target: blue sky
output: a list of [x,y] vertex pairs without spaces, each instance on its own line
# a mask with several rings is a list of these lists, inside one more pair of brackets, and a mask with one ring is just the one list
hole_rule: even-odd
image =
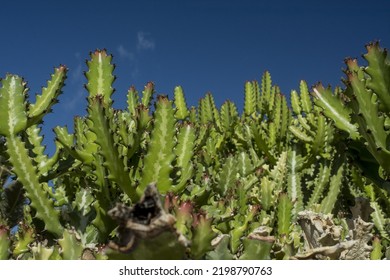
[[390,0],[352,1],[280,1],[276,0],[260,1],[243,0],[237,1],[216,0],[204,1],[165,1],[159,0],[129,1],[28,1],[3,1],[0,5],[0,78],[7,73],[17,74],[24,77],[28,82],[30,96],[34,96],[47,81],[55,66],[63,63],[69,68],[68,77],[60,103],[54,106],[54,113],[45,118],[45,131],[48,142],[52,138],[51,129],[57,125],[72,125],[74,115],[84,115],[87,93],[83,87],[85,79],[82,73],[86,70],[85,62],[91,50],[106,48],[114,57],[116,79],[114,99],[116,108],[125,108],[125,97],[128,87],[134,84],[140,92],[148,80],[155,83],[157,93],[172,96],[174,87],[180,84],[184,89],[189,105],[194,105],[208,92],[212,92],[218,107],[227,99],[233,100],[241,111],[243,104],[244,81],[259,79],[265,70],[270,70],[274,83],[279,85],[283,93],[288,95],[292,89],[299,89],[299,80],[304,79],[311,85],[319,81],[333,86],[341,84],[343,61],[346,56],[359,57],[365,52],[364,45],[373,40],[380,40],[382,47],[390,47]]

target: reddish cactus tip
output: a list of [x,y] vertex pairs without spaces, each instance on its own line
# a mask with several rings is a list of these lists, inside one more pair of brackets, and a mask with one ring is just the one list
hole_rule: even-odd
[[346,57],[344,60],[344,63],[348,65],[355,64],[357,65],[357,58]]
[[63,72],[68,70],[67,66],[62,64],[60,64],[59,67],[55,68],[56,71],[60,71]]
[[161,94],[157,96],[157,100],[160,101],[164,101],[162,102],[168,101],[168,96],[163,94]]
[[254,213],[258,212],[261,208],[261,205],[257,204],[254,204],[256,205],[252,205],[250,208],[250,211]]
[[368,51],[372,48],[379,48],[379,40],[375,40],[371,42],[370,42],[367,44],[365,46]]
[[0,225],[0,233],[7,232],[9,231],[9,227],[5,225]]
[[179,210],[180,212],[191,213],[193,210],[193,205],[191,201],[187,200],[188,201],[185,201],[180,205]]
[[145,85],[145,89],[147,89],[152,88],[153,90],[154,86],[154,82],[150,81],[146,83],[148,84]]
[[189,127],[195,127],[195,124],[190,121],[186,120],[184,124],[182,125]]
[[101,49],[96,49],[95,51],[91,52],[90,53],[91,58],[93,56],[98,56],[100,55],[105,57],[108,56],[107,52],[105,48]]
[[193,227],[202,226],[206,225],[206,227],[208,222],[210,225],[211,219],[207,218],[205,213],[198,213],[193,215],[193,221],[192,225]]
[[314,88],[318,90],[318,89],[323,90],[324,88],[324,87],[321,81],[319,81],[312,87]]
[[379,242],[381,239],[379,235],[373,235],[372,240],[375,241]]

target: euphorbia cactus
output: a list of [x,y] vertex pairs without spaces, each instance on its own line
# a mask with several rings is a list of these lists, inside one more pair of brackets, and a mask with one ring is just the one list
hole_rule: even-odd
[[[372,43],[365,46],[368,52],[364,57],[368,63],[367,67],[359,67],[356,59],[347,58],[345,62],[348,68],[346,71],[347,77],[345,81],[347,87],[345,91],[341,92],[337,95],[332,95],[330,91],[324,89],[320,84],[313,89],[313,94],[316,104],[324,109],[324,114],[333,120],[338,128],[348,133],[351,140],[350,145],[353,156],[357,163],[370,178],[380,187],[390,192],[390,185],[387,181],[390,173],[390,153],[387,142],[388,134],[387,123],[389,118],[390,82],[390,63],[387,56],[387,51],[380,48],[378,43]],[[382,176],[378,176],[379,170],[383,170]],[[375,163],[376,171],[370,168]]]
[[[388,257],[389,245],[389,154],[390,69],[387,52],[374,43],[367,46],[367,68],[360,68],[355,59],[347,59],[346,89],[336,88],[334,93],[318,84],[310,91],[304,80],[299,83],[299,91],[291,92],[291,108],[278,86],[273,84],[269,72],[265,72],[260,82],[250,80],[244,84],[244,107],[241,115],[233,102],[227,101],[218,109],[210,92],[200,99],[198,106],[188,107],[182,87],[175,87],[172,101],[168,96],[155,94],[155,85],[149,81],[140,94],[132,85],[127,92],[127,103],[123,110],[113,110],[114,78],[112,58],[105,50],[93,51],[87,63],[87,115],[74,118],[74,133],[70,133],[67,127],[54,127],[56,151],[51,158],[45,154],[41,129],[43,119],[58,99],[66,78],[67,68],[63,66],[56,68],[51,78],[33,103],[28,102],[26,84],[20,76],[8,74],[1,82],[0,93],[0,258],[27,259],[161,259],[165,258],[194,259],[267,259],[312,258],[320,254],[322,258],[369,258],[378,259]],[[340,229],[340,235],[327,247],[323,243],[310,251],[301,239],[313,240],[304,229],[311,226],[301,222],[307,210],[314,217],[325,217],[333,229]],[[347,235],[359,232],[361,238],[347,241]],[[355,201],[366,201],[364,211],[358,210],[360,204],[353,205]],[[355,217],[358,212],[363,222]],[[339,250],[340,245],[350,250]],[[354,254],[361,249],[363,254]],[[373,233],[375,238],[370,244]]]

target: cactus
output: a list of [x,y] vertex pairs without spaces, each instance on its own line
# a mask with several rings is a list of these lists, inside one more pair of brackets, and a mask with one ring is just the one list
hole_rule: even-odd
[[[320,85],[314,88],[313,96],[315,97],[315,103],[324,110],[324,114],[335,122],[336,126],[341,130],[347,132],[352,141],[351,143],[352,151],[360,156],[364,166],[364,158],[363,153],[367,152],[371,159],[377,164],[378,168],[383,169],[387,174],[390,171],[388,163],[389,152],[387,148],[387,141],[388,133],[385,127],[385,121],[388,117],[388,88],[390,87],[389,78],[389,62],[387,56],[387,51],[380,48],[378,43],[372,43],[365,46],[368,52],[364,57],[369,65],[365,68],[359,67],[356,59],[349,58],[345,60],[348,69],[346,70],[347,78],[345,81],[347,88],[342,94],[334,95]],[[380,186],[390,192],[389,185],[382,181]],[[365,172],[369,171],[363,167]]]
[[[113,110],[114,74],[115,65],[106,50],[96,50],[90,54],[85,75],[88,105],[86,115],[74,117],[74,132],[70,133],[67,127],[54,127],[56,152],[49,158],[43,144],[42,121],[59,100],[68,70],[63,66],[57,67],[33,104],[28,101],[26,84],[20,76],[8,74],[1,82],[0,96],[0,259],[164,259],[169,257],[175,259],[294,259],[320,258],[341,259],[383,259],[389,256],[389,153],[387,142],[389,124],[389,64],[387,52],[374,43],[367,46],[367,67],[361,68],[354,59],[347,59],[346,88],[325,88],[319,83],[310,91],[306,82],[300,81],[298,90],[290,93],[291,109],[286,97],[272,80],[269,71],[264,72],[260,82],[248,80],[244,85],[244,106],[241,114],[233,102],[227,101],[218,109],[212,94],[208,93],[199,100],[198,106],[188,107],[183,88],[175,86],[172,101],[168,96],[155,94],[155,85],[149,81],[140,93],[132,85],[128,90],[125,108]],[[316,228],[316,219],[329,227]]]
[[172,187],[172,180],[170,177],[172,170],[172,162],[175,156],[174,151],[174,128],[175,124],[174,113],[171,100],[170,102],[167,97],[159,96],[156,105],[156,110],[154,113],[155,117],[155,121],[151,136],[151,140],[148,147],[148,153],[146,154],[144,163],[145,165],[138,190],[140,192],[145,190],[146,186],[152,182],[156,182],[160,192],[165,193]]
[[6,227],[2,225],[1,227],[0,225],[0,260],[3,260],[8,259],[10,244],[9,233],[9,229]]
[[[46,230],[60,237],[62,231],[62,227],[59,221],[59,217],[58,212],[54,209],[52,201],[48,197],[48,193],[44,183],[39,183],[39,177],[36,166],[33,160],[29,155],[26,145],[20,134],[22,131],[27,129],[29,125],[28,120],[42,114],[40,110],[34,111],[36,107],[29,107],[27,110],[25,100],[27,91],[26,84],[20,77],[12,75],[7,75],[6,79],[2,81],[2,87],[0,90],[0,109],[2,112],[0,117],[3,119],[0,126],[0,132],[5,138],[9,160],[13,167],[13,171],[16,175],[18,180],[24,187],[27,196],[31,201],[31,205],[36,209],[36,216],[44,222]],[[40,99],[38,98],[36,104],[51,92],[45,90]],[[66,72],[65,68],[61,66],[57,72]],[[56,93],[60,90],[61,83],[58,83]],[[51,103],[47,103],[45,111],[51,106]]]

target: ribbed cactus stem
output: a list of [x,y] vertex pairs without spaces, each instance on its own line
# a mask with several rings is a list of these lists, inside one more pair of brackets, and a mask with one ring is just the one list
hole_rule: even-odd
[[4,260],[8,259],[10,246],[9,231],[8,227],[4,226],[5,225],[0,225],[0,260]]
[[31,205],[35,208],[37,217],[44,221],[46,229],[59,237],[62,233],[63,229],[59,221],[59,213],[54,208],[53,201],[49,199],[47,194],[44,190],[42,185],[39,181],[36,169],[32,162],[24,143],[19,136],[12,136],[7,138],[7,151],[9,155],[9,159],[13,166],[13,171],[17,176],[18,180],[22,183],[31,202]]
[[160,192],[164,194],[170,190],[172,185],[172,180],[170,176],[172,171],[172,162],[175,156],[173,152],[175,144],[174,139],[175,130],[174,128],[175,124],[174,113],[171,100],[170,102],[166,96],[158,96],[156,106],[156,110],[154,113],[155,120],[148,149],[148,152],[145,157],[143,173],[139,188],[138,187],[137,192],[140,196],[150,182],[156,182]]

